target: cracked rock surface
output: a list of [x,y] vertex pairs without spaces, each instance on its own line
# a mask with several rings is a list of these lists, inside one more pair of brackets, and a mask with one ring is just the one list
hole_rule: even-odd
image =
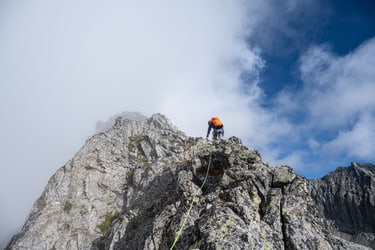
[[[330,223],[332,219],[323,204],[319,205],[314,198],[335,183],[314,184],[286,165],[272,168],[263,162],[258,152],[243,145],[240,139],[234,137],[221,141],[209,141],[205,139],[189,137],[174,127],[164,115],[156,114],[149,118],[137,115],[135,119],[118,117],[111,128],[92,136],[76,155],[52,176],[42,195],[35,203],[22,231],[12,238],[6,249],[169,249],[179,235],[175,249],[371,249],[331,231]],[[374,227],[357,227],[355,232],[369,231]],[[370,204],[375,196],[369,193]],[[323,199],[334,199],[325,195]]]

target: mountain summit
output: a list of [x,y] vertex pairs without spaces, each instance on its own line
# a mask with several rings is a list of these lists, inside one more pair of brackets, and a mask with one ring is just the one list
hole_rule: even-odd
[[102,123],[98,125],[100,132],[89,139],[77,154],[52,176],[40,198],[36,201],[28,218],[20,233],[14,236],[6,249],[226,249],[369,249],[375,247],[374,199],[375,178],[373,165],[362,166],[355,164],[348,170],[339,169],[320,180],[308,180],[287,166],[271,167],[264,163],[256,150],[244,146],[239,138],[232,137],[227,140],[217,141],[189,137],[179,130],[163,115],[155,114],[149,117],[128,114],[115,119],[112,128]]

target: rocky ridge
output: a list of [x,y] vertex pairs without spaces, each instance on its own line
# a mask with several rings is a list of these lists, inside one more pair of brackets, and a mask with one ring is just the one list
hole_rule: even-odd
[[369,164],[352,163],[350,167],[339,167],[333,172],[318,180],[311,180],[309,183],[311,196],[315,201],[316,205],[322,216],[326,218],[330,226],[330,231],[336,235],[348,240],[353,241],[371,247],[375,250],[375,197],[374,193],[375,183],[375,165]]
[[[293,169],[287,166],[272,168],[262,161],[260,154],[255,149],[247,148],[236,136],[224,141],[209,141],[203,138],[188,137],[174,126],[162,115],[156,114],[148,118],[136,115],[137,119],[117,118],[112,128],[93,136],[74,157],[55,173],[48,183],[41,197],[35,202],[29,217],[20,233],[14,236],[6,249],[170,249],[182,225],[187,220],[174,249],[367,249],[372,246],[371,237],[374,233],[374,224],[356,225],[337,220],[337,211],[330,211],[337,198],[329,196],[328,187],[335,186],[338,180],[333,179],[310,181],[295,173]],[[372,215],[364,213],[361,204],[373,209],[374,193],[364,193],[354,186],[360,184],[353,181],[353,195],[362,196],[351,204],[358,213],[357,217]],[[360,235],[364,233],[370,241],[354,243],[355,239],[341,235],[337,232]],[[370,178],[368,189],[374,187],[372,169],[363,179]],[[324,203],[323,198],[332,202]]]

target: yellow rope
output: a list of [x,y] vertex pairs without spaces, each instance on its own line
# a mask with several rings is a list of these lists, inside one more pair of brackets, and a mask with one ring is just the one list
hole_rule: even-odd
[[191,202],[190,206],[184,221],[176,236],[174,241],[170,249],[171,250],[174,248],[181,235],[183,228],[184,228],[188,218],[189,218],[191,210],[192,210],[193,204],[197,195],[199,190],[203,190],[202,189],[206,182],[208,175],[211,163],[211,158],[212,152],[211,150],[209,158],[209,162],[205,177],[203,182],[199,189],[194,193],[193,198]]

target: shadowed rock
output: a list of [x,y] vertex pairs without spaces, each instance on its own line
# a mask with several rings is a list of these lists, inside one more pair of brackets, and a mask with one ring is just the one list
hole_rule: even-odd
[[318,180],[313,180],[310,182],[311,196],[314,200],[316,205],[323,216],[329,220],[330,230],[335,234],[345,239],[369,246],[375,249],[375,168],[374,164],[366,164],[352,163],[351,167],[342,167],[338,168],[333,172]]

